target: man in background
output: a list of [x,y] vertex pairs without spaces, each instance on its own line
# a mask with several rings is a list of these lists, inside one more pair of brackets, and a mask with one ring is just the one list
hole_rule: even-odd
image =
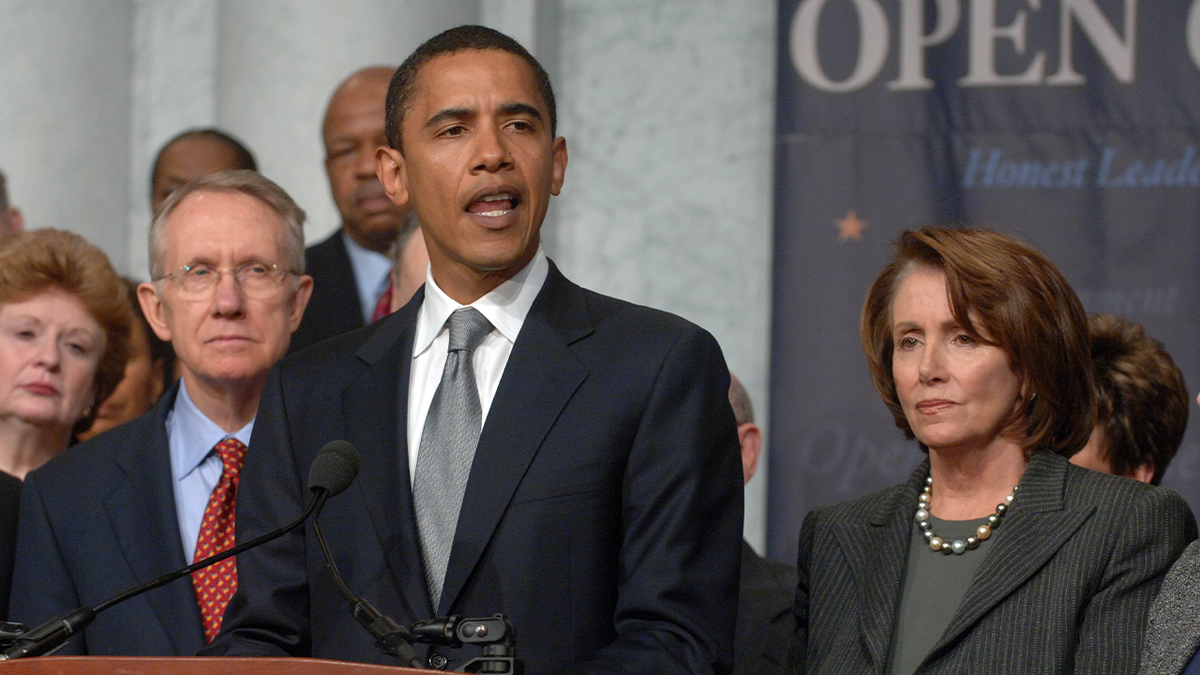
[[184,131],[167,142],[160,150],[155,159],[151,179],[151,208],[154,212],[172,192],[182,186],[197,179],[220,171],[236,169],[257,171],[257,164],[251,152],[239,141],[227,133],[215,128],[198,128]]
[[1089,317],[1092,355],[1096,377],[1097,423],[1087,444],[1070,459],[1072,463],[1102,472],[1125,476],[1156,485],[1160,483],[1184,436],[1189,414],[1190,397],[1181,373],[1161,343],[1147,336],[1141,325],[1109,314],[1094,314]]
[[[733,675],[774,675],[783,672],[795,624],[793,611],[798,575],[793,566],[761,557],[743,540],[737,626],[735,635]],[[762,444],[761,429],[755,424],[752,402],[739,379],[730,372],[729,400],[737,423],[743,472],[743,484],[748,483],[755,475]]]
[[[214,174],[183,186],[164,202],[150,229],[151,282],[138,287],[140,305],[155,334],[174,345],[183,376],[149,413],[66,451],[26,477],[12,597],[11,618],[34,626],[84,605],[94,605],[170,571],[215,554],[232,545],[238,478],[268,370],[286,352],[290,336],[300,322],[313,282],[303,274],[303,210],[276,184],[249,170]],[[219,630],[225,606],[237,585],[236,559],[230,559],[111,608],[66,645],[64,654],[192,656]]]
[[375,172],[375,151],[387,143],[384,128],[384,104],[394,67],[367,67],[353,74],[336,89],[327,107],[322,132],[326,156],[325,165],[334,201],[342,218],[342,227],[328,239],[309,248],[306,254],[308,272],[314,279],[313,299],[300,328],[294,337],[291,350],[295,351],[370,323],[381,298],[390,286],[391,259],[387,255],[409,209],[395,204],[389,199]]
[[0,170],[0,238],[23,230],[24,226],[22,214],[18,209],[10,205],[8,196],[6,178],[3,172]]
[[392,263],[389,288],[378,301],[372,320],[377,320],[402,308],[425,282],[429,263],[429,258],[424,239],[415,213],[410,212],[406,217],[400,231],[389,252]]

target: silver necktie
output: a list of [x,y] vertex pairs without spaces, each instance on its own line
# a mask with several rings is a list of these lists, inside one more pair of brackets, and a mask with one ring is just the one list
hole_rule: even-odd
[[481,428],[481,407],[472,364],[472,354],[492,328],[490,322],[474,308],[464,307],[453,312],[449,319],[449,346],[445,366],[425,421],[414,477],[414,502],[430,595],[434,608],[438,606],[464,494]]

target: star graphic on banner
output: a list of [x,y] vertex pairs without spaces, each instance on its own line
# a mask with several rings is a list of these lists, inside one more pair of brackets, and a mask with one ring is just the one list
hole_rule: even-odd
[[845,218],[837,219],[836,226],[839,230],[839,242],[844,242],[851,239],[858,241],[863,241],[862,231],[868,226],[866,221],[862,220],[858,217],[855,209],[850,209]]

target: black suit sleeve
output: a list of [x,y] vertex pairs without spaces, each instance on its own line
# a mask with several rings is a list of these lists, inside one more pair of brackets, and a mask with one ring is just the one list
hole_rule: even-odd
[[677,340],[661,365],[629,455],[623,486],[624,541],[621,547],[621,573],[614,619],[617,637],[591,659],[567,669],[573,675],[589,673],[729,673],[738,595],[743,505],[741,473],[736,429],[728,399],[729,373],[714,338],[699,329],[690,330]]
[[[309,592],[305,563],[305,534],[307,525],[272,542],[238,556],[239,578],[253,579],[254,583],[241,583],[226,611],[220,634],[200,655],[277,656],[307,656],[310,652],[310,635],[307,621]],[[279,371],[278,366],[271,371],[264,389],[240,483],[254,485],[256,490],[239,490],[236,513],[236,541],[246,541],[293,521],[306,507],[306,498],[293,456]]]
[[[36,471],[27,475],[22,494],[21,516],[18,528],[16,553],[13,574],[13,586],[10,602],[10,620],[33,626],[78,608],[81,604],[68,565],[57,542],[54,527],[42,498]],[[83,637],[76,637],[68,642],[57,655],[77,655],[86,653]]]
[[14,476],[0,472],[0,621],[7,620],[15,551],[16,530],[20,511],[20,499],[22,482]]

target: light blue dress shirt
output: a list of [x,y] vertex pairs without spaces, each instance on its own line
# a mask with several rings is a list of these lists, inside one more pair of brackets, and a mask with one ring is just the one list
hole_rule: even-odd
[[214,451],[215,445],[228,438],[235,438],[248,446],[254,421],[234,433],[228,433],[202,413],[190,398],[185,384],[181,378],[178,394],[172,409],[168,414],[166,424],[178,523],[186,560],[192,563],[203,517],[211,494],[219,482],[224,464]]
[[370,323],[379,298],[389,285],[392,262],[387,256],[360,246],[343,230],[341,235],[349,256],[360,301],[364,324]]

